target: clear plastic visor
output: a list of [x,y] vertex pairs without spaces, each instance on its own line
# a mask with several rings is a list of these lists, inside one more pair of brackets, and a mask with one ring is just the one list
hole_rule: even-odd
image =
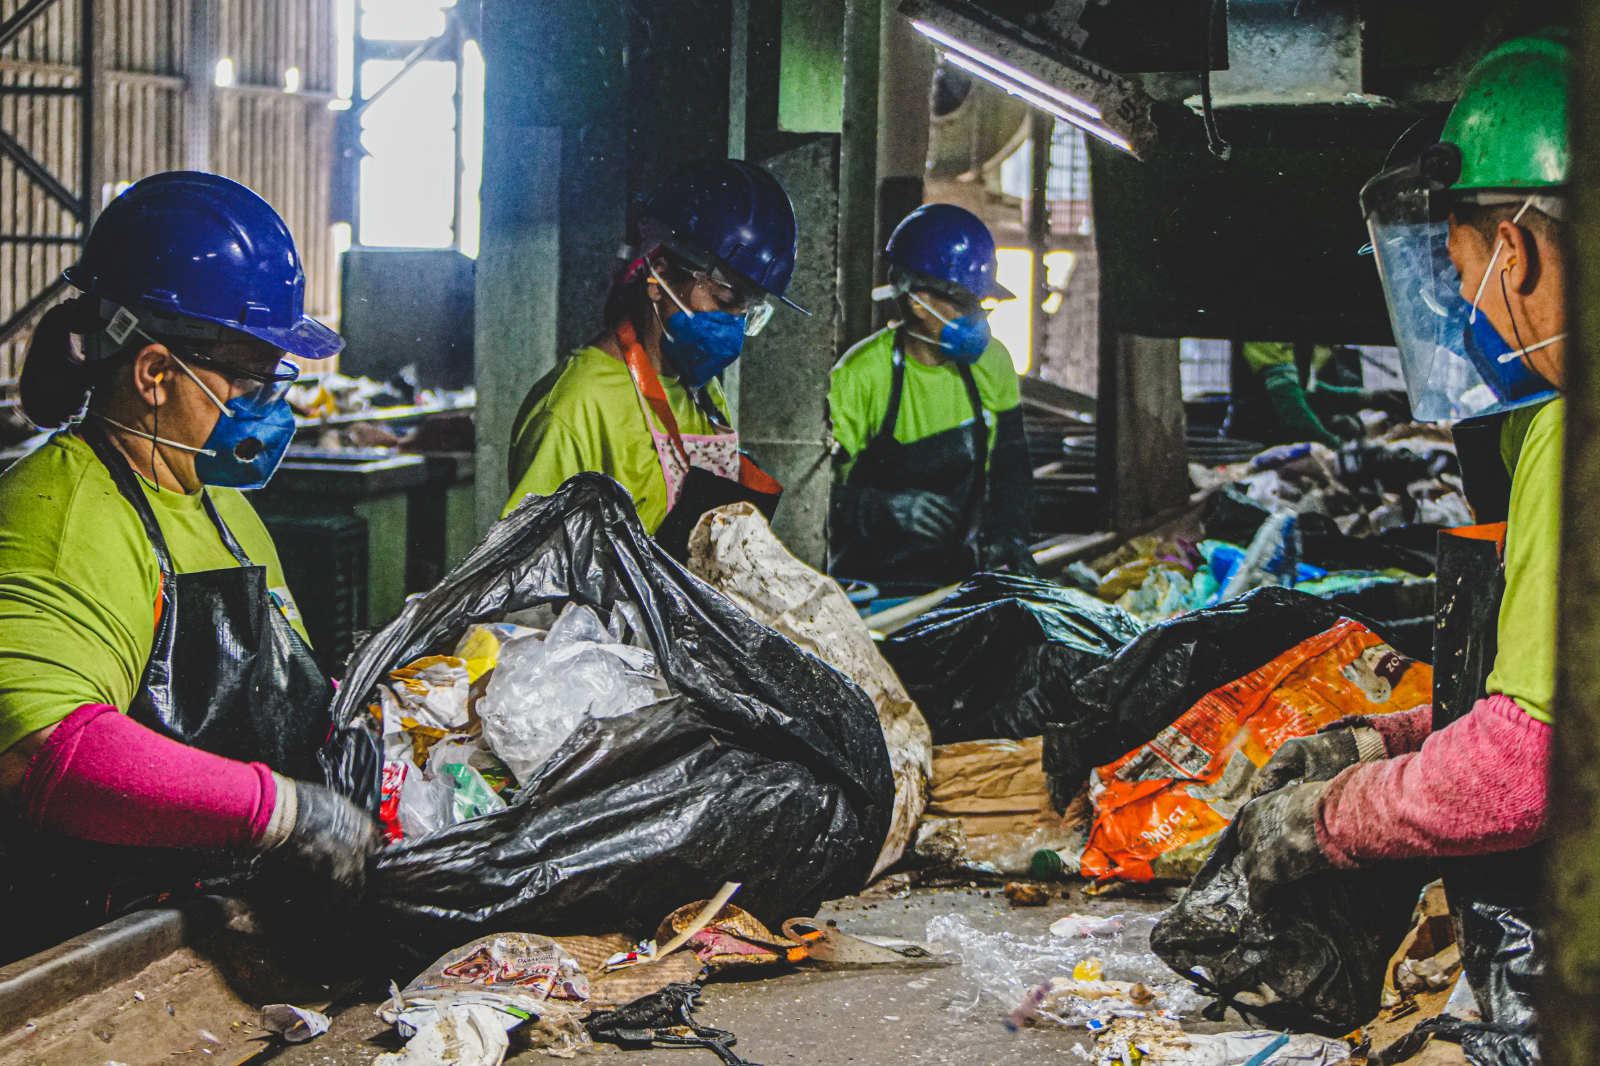
[[1460,293],[1460,278],[1448,254],[1448,208],[1441,189],[1431,187],[1415,160],[1377,175],[1360,193],[1414,417],[1419,420],[1453,422],[1485,413],[1499,401],[1476,367],[1466,344],[1470,306]]

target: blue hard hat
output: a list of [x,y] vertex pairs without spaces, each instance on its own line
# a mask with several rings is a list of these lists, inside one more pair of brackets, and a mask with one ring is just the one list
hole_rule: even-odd
[[344,346],[339,334],[304,314],[304,272],[291,234],[279,214],[262,198],[243,185],[213,173],[174,171],[152,175],[132,185],[105,208],[92,228],[80,260],[64,272],[64,279],[81,291],[126,307],[136,315],[150,314],[155,330],[164,316],[215,324],[250,335],[295,356],[318,360],[335,354]]
[[976,215],[956,205],[930,202],[912,212],[894,230],[885,249],[884,258],[890,265],[940,281],[959,286],[978,298],[1014,299],[1015,295],[996,282],[997,262],[995,243],[988,229]]
[[702,159],[680,168],[643,196],[636,207],[637,225],[647,234],[653,221],[671,232],[665,243],[693,256],[697,252],[711,256],[719,268],[732,271],[742,281],[796,309],[805,310],[784,296],[794,270],[797,253],[797,225],[792,203],[777,179],[757,165],[734,159]]

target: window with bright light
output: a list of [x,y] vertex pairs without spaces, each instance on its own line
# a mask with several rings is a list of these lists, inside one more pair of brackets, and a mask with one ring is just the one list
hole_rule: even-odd
[[455,6],[454,2],[442,3],[437,0],[363,0],[360,33],[369,39],[422,41],[439,35],[445,30],[445,9]]
[[[452,230],[455,146],[454,63],[439,61],[421,61],[361,114],[361,144],[369,154],[360,163],[360,240],[363,245],[398,247],[449,247],[454,243]],[[369,60],[360,71],[362,95],[369,97],[398,74],[403,64],[401,60]]]
[[1001,285],[1017,295],[1018,299],[999,303],[989,315],[991,334],[1006,347],[1019,374],[1026,374],[1031,364],[1032,321],[1029,294],[1032,290],[1033,274],[1033,258],[1031,250],[1016,248],[999,248],[996,278]]
[[477,255],[479,219],[478,194],[482,171],[483,57],[475,42],[467,41],[461,48],[461,178],[457,205],[456,62],[448,41],[400,76],[405,63],[392,57],[364,59],[355,70],[354,60],[360,39],[388,41],[402,46],[397,55],[430,38],[453,32],[445,14],[455,5],[434,0],[337,0],[336,19],[341,55],[335,94],[355,93],[355,104],[381,94],[360,112],[359,209],[355,237],[362,246],[428,248],[459,247],[466,255]]

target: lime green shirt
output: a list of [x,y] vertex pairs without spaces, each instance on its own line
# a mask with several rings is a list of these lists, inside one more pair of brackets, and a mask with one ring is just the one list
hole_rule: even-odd
[[[653,535],[668,511],[667,487],[649,425],[664,430],[650,413],[649,424],[626,364],[597,347],[580,348],[530,390],[515,421],[509,458],[509,479],[513,488],[501,516],[510,513],[527,495],[550,495],[574,474],[589,471],[603,473],[620,483],[631,495],[644,528]],[[663,375],[661,381],[682,434],[707,435],[727,431],[714,425],[676,378]],[[726,404],[715,380],[707,386],[713,401],[726,418]]]
[[1498,652],[1486,686],[1487,692],[1508,695],[1532,717],[1547,723],[1554,689],[1557,625],[1558,565],[1565,400],[1557,399],[1540,408],[1529,424],[1515,460],[1505,548],[1505,591],[1498,619]]
[[[1294,345],[1290,343],[1276,342],[1248,342],[1243,345],[1243,355],[1252,369],[1258,373],[1269,366],[1282,365],[1294,365]],[[1327,363],[1332,355],[1332,347],[1318,345],[1313,348],[1312,370],[1313,374]]]
[[[831,373],[829,407],[834,440],[848,452],[849,460],[838,471],[839,478],[846,478],[856,459],[880,429],[887,412],[893,377],[894,325],[861,341],[842,357]],[[894,431],[895,440],[907,444],[972,423],[972,405],[960,373],[952,362],[932,368],[908,356],[900,407]],[[1008,350],[999,341],[993,340],[971,369],[986,416],[989,434],[988,456],[992,462],[997,430],[995,415],[1016,408],[1020,403],[1020,385]]]
[[[102,703],[128,710],[152,649],[160,575],[157,558],[139,519],[86,441],[63,432],[0,475],[0,752],[26,735],[59,722],[80,705]],[[201,496],[155,490],[146,483],[145,490],[179,574],[238,566],[204,509]],[[267,568],[267,583],[302,636],[304,631],[287,590],[273,541],[246,498],[234,489],[210,488],[216,509],[250,559]]]

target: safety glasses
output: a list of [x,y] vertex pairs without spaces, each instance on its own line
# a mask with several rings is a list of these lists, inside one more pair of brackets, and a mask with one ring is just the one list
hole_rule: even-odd
[[228,413],[228,406],[188,367],[190,363],[210,369],[227,377],[236,389],[241,381],[256,382],[256,387],[233,397],[246,407],[257,410],[264,410],[283,400],[301,372],[297,365],[287,358],[280,359],[274,371],[266,373],[250,371],[192,353],[186,353],[185,359],[177,359],[180,366],[191,379],[195,381],[224,414]]
[[[743,333],[750,337],[757,336],[770,320],[774,312],[774,305],[763,296],[752,297],[741,294],[736,288],[706,270],[690,270],[696,286],[705,285],[721,312],[744,318]],[[649,264],[650,273],[673,301],[690,318],[696,313],[686,306],[660,276],[653,264]]]

